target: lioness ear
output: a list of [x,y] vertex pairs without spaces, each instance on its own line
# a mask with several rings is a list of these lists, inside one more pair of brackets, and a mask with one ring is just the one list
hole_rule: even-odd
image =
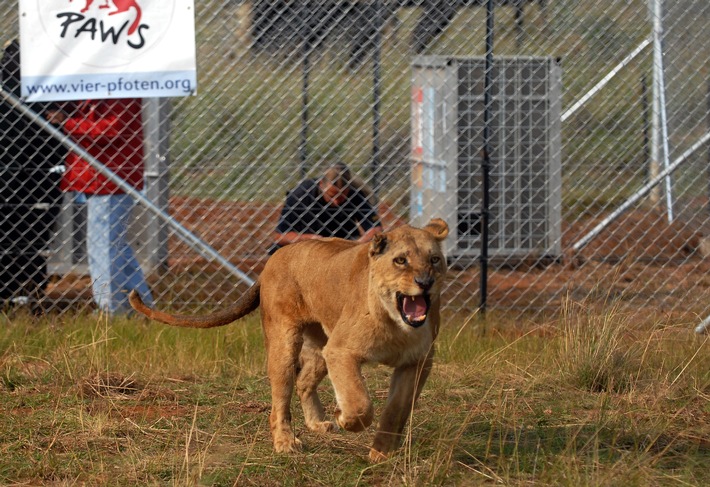
[[372,256],[383,254],[387,246],[387,239],[386,235],[382,234],[376,234],[372,239],[370,244],[370,248],[369,255]]
[[443,241],[447,237],[449,232],[449,228],[446,222],[439,218],[433,218],[423,229],[433,235],[435,239],[439,241]]

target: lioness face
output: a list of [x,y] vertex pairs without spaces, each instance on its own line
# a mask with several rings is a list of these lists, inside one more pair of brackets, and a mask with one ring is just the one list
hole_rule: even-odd
[[422,230],[409,227],[402,227],[386,234],[376,236],[371,245],[370,255],[371,261],[371,284],[379,297],[384,308],[393,320],[407,329],[418,328],[426,323],[434,301],[437,306],[443,279],[446,272],[446,263],[440,244],[448,233],[448,228],[442,220],[434,220]]

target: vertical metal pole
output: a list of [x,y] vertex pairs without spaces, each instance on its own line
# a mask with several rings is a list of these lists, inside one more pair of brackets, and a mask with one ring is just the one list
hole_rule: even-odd
[[493,43],[494,13],[493,0],[487,0],[486,27],[486,44],[484,94],[484,128],[483,135],[484,141],[482,167],[482,180],[483,198],[481,216],[481,242],[480,265],[480,291],[481,295],[479,308],[482,314],[485,314],[487,306],[488,264],[488,252],[490,197],[490,161],[491,139],[492,97]]
[[[664,170],[668,168],[670,156],[669,152],[667,122],[665,102],[664,64],[663,57],[663,7],[662,0],[649,0],[652,4],[650,11],[653,27],[653,42],[654,46],[653,63],[653,115],[652,154],[651,175],[659,174],[659,165],[662,153]],[[666,204],[669,223],[673,221],[673,209],[672,180],[670,174],[665,181]],[[656,202],[659,198],[656,193],[652,198]]]
[[[171,107],[169,98],[152,98],[143,100],[144,156],[145,165],[144,178],[144,190],[146,198],[166,213],[168,213],[169,201],[169,188],[168,171],[170,162],[169,154],[170,118]],[[168,226],[163,220],[153,213],[145,211],[144,223],[145,247],[147,251],[146,261],[151,270],[160,272],[168,269]]]
[[381,53],[383,14],[381,0],[376,0],[375,5],[375,17],[374,22],[375,32],[373,62],[373,139],[371,167],[372,181],[372,187],[376,196],[379,196],[381,183],[380,166],[381,149],[380,140],[381,104]]
[[[651,16],[653,45],[652,68],[652,99],[651,122],[651,132],[650,161],[648,170],[649,180],[654,179],[660,172],[660,118],[659,99],[657,87],[657,56],[658,52],[656,43],[655,12],[654,5],[657,0],[648,0],[649,4],[649,15]],[[660,200],[660,195],[661,191],[659,187],[654,187],[650,194],[650,200],[653,205],[657,204]]]
[[[667,170],[670,164],[670,154],[668,128],[665,79],[665,66],[663,56],[663,37],[664,39],[662,0],[658,0],[658,21],[660,26],[659,33],[659,51],[660,55],[659,84],[662,135],[663,149],[663,164],[664,170]],[[672,177],[669,173],[665,180],[665,186],[667,213],[669,223],[672,223],[674,219],[673,200],[673,188]]]
[[646,74],[641,74],[641,93],[642,115],[643,150],[643,163],[647,170],[646,176],[649,181],[652,177],[649,170],[651,159],[649,128],[649,120],[650,110],[648,98],[648,83]]

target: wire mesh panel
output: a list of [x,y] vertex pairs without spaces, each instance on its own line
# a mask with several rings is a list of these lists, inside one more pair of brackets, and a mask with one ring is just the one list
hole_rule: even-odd
[[[58,142],[47,138],[43,131],[13,110],[9,103],[0,99],[0,192],[0,300],[16,299],[22,301],[38,299],[48,280],[47,258],[53,227],[59,208],[61,196],[57,186],[59,178],[58,168],[63,162],[63,150]],[[16,44],[6,45],[7,56],[3,56],[0,71],[3,82],[3,89],[15,93],[19,92],[19,82]],[[33,109],[47,116],[51,107],[44,104],[32,104]]]
[[[663,79],[665,86],[665,107],[667,116],[668,158],[671,163],[690,148],[708,131],[710,103],[710,82],[707,77],[710,72],[710,35],[707,26],[710,21],[710,5],[684,1],[665,3],[663,11]],[[710,182],[708,171],[708,151],[698,150],[692,154],[682,169],[672,176],[671,194],[675,212],[680,220],[692,224],[695,230],[702,229],[704,237],[708,212],[707,201]]]
[[[695,255],[689,255],[685,265],[692,266],[696,258],[704,259],[708,256],[707,239],[710,234],[710,208],[708,204],[710,181],[708,166],[710,159],[710,147],[707,143],[698,146],[698,142],[710,132],[710,33],[707,28],[710,17],[710,5],[706,2],[691,2],[685,0],[674,2],[663,2],[661,6],[662,23],[664,100],[667,123],[667,138],[663,138],[663,133],[661,129],[660,138],[667,141],[667,165],[685,158],[678,170],[672,173],[663,189],[670,193],[666,199],[672,205],[673,227],[693,235]],[[703,309],[707,308],[708,292],[703,290],[702,277],[698,276],[700,289],[683,298],[685,304]],[[663,161],[664,151],[659,151],[658,158]],[[661,161],[660,168],[666,167]]]
[[[495,71],[500,97],[494,100],[495,119],[492,199],[499,209],[492,227],[491,248],[526,250],[538,246],[533,240],[549,237],[545,252],[562,257],[550,263],[500,261],[489,273],[489,308],[555,313],[563,299],[616,299],[652,313],[678,314],[691,320],[710,311],[706,259],[708,91],[707,1],[702,0],[662,1],[661,15],[665,101],[661,104],[654,51],[655,1],[500,1],[495,2],[494,59],[543,59],[540,69],[509,64]],[[454,248],[470,253],[470,262],[452,268],[444,299],[450,311],[470,312],[477,307],[479,276],[475,258],[477,213],[482,197],[474,170],[481,153],[478,141],[480,102],[475,94],[484,77],[479,65],[464,63],[454,77],[469,79],[471,84],[458,83],[449,95],[460,100],[450,124],[473,133],[468,146],[458,147],[459,136],[441,139],[443,154],[467,154],[442,192],[419,200],[412,193],[411,139],[416,123],[412,108],[413,68],[420,56],[476,60],[485,50],[485,2],[425,0],[337,1],[203,1],[196,4],[198,91],[195,96],[171,100],[169,110],[160,109],[160,123],[144,124],[144,137],[160,150],[145,150],[155,163],[149,173],[171,217],[252,280],[267,262],[285,199],[304,179],[320,177],[328,165],[344,162],[363,185],[385,229],[417,219],[418,207],[441,198],[443,208],[456,216],[455,230],[465,235]],[[156,301],[169,308],[213,306],[241,295],[247,283],[174,230],[169,232],[154,220],[140,239],[167,242],[162,258],[148,256],[148,279]],[[57,266],[45,289],[47,301],[89,305],[91,279],[77,268]],[[7,1],[0,6],[0,42],[17,37],[17,4]],[[555,90],[550,83],[560,59],[559,118],[536,98],[536,89]],[[560,128],[557,177],[545,129],[556,122]],[[72,237],[53,247],[51,258],[66,263],[66,247],[82,240]],[[663,142],[668,141],[669,187],[663,174]],[[666,189],[672,190],[673,220],[668,220]],[[83,8],[83,2],[67,2],[67,8]],[[666,118],[668,138],[658,129]],[[54,234],[66,231],[62,218]]]

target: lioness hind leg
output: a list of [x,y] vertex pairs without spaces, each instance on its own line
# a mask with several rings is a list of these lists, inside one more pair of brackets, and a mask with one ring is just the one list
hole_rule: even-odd
[[327,374],[327,367],[318,347],[306,340],[301,350],[300,358],[301,368],[298,374],[296,384],[296,389],[300,399],[303,410],[306,425],[310,430],[323,433],[332,431],[336,429],[336,424],[330,421],[325,421],[325,412],[323,406],[317,393],[317,388],[320,383]]
[[[270,417],[270,426],[275,452],[294,452],[300,450],[302,446],[301,441],[296,438],[291,426],[291,418],[290,403],[293,391],[296,374],[296,367],[301,345],[300,337],[291,330],[282,330],[276,334],[267,332],[267,350],[268,374],[271,386],[272,406]],[[263,328],[273,331],[274,327],[272,322],[272,326]]]
[[430,373],[433,361],[433,351],[419,364],[403,367],[399,367],[394,370],[391,380],[387,401],[381,416],[369,457],[372,462],[379,462],[385,459],[388,453],[398,448],[402,440],[404,428],[416,401]]

